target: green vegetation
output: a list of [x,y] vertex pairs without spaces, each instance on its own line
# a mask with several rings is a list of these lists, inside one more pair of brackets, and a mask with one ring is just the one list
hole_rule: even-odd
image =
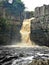
[[6,19],[2,18],[0,18],[0,32],[4,32],[6,28]]
[[[8,0],[3,0],[3,1],[0,1],[0,45],[3,45],[3,44],[9,44],[12,43],[11,40],[15,40],[15,36],[17,36],[17,38],[16,38],[17,40],[16,41],[19,40],[17,38],[19,38],[22,37],[20,36],[20,28],[21,28],[21,24],[22,24],[22,18],[23,17],[22,14],[25,8],[25,6],[24,6],[23,2],[21,2],[21,0],[13,0],[13,2],[11,3],[8,2]],[[21,24],[17,24],[17,22],[21,22]],[[19,21],[16,20],[14,19],[18,19]],[[20,21],[19,18],[20,18]],[[12,18],[13,18],[13,19]],[[19,39],[20,40],[20,39]]]
[[2,18],[0,18],[0,44],[5,43],[6,43],[5,38],[6,40],[6,36],[5,36],[7,29],[8,26],[6,22],[6,19]]
[[3,5],[6,9],[6,11],[7,13],[15,16],[19,16],[24,10],[25,9],[24,4],[20,1],[22,0],[13,0],[13,3],[11,5],[8,1],[8,0],[4,1],[3,0]]

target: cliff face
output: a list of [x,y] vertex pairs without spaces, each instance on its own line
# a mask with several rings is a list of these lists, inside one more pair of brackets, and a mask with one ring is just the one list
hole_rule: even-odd
[[[5,32],[1,32],[0,30],[0,44],[2,45],[6,45],[4,44],[8,45],[11,44],[9,45],[14,44],[16,44],[20,42],[21,42],[21,36],[20,31],[22,23],[21,23],[18,21],[13,21],[9,20],[11,21],[7,20],[10,21],[6,23],[8,23],[8,25],[7,29],[3,29],[5,30]],[[2,41],[3,41],[3,42],[2,43]]]
[[35,19],[31,21],[31,32],[30,36],[31,40],[35,42],[36,44],[40,45],[44,45],[49,46],[49,5],[43,5],[43,6],[35,8],[35,14],[34,15]]
[[5,28],[5,33],[0,31],[0,45],[8,45],[15,44],[21,42],[21,36],[20,32],[23,20],[23,14],[21,12],[21,17],[19,16],[16,17],[7,13],[6,12],[6,8],[3,8],[1,5],[0,10],[1,8],[0,13],[0,19],[1,17],[6,19],[7,26],[8,24],[7,31]]

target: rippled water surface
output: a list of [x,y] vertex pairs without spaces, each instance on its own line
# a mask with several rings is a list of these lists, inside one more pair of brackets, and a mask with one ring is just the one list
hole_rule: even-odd
[[44,46],[44,48],[40,47],[28,48],[17,48],[11,47],[13,48],[4,47],[0,47],[0,65],[29,65],[29,63],[31,63],[33,59],[40,59],[38,58],[43,59],[49,59],[49,48],[45,48]]

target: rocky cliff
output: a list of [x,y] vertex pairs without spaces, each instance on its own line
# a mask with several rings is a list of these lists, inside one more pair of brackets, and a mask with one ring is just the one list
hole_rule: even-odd
[[36,44],[40,45],[44,45],[49,46],[49,5],[44,5],[40,7],[36,7],[35,10],[35,11],[34,15],[35,19],[31,21],[31,32],[30,36],[31,40],[35,42]]

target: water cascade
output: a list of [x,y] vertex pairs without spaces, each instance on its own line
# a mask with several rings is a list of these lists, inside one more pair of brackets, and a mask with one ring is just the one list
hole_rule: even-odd
[[34,18],[29,18],[31,19],[24,19],[21,30],[20,31],[22,37],[21,40],[22,38],[22,43],[19,45],[22,45],[26,47],[27,46],[32,46],[32,43],[30,39],[30,30],[31,20]]

